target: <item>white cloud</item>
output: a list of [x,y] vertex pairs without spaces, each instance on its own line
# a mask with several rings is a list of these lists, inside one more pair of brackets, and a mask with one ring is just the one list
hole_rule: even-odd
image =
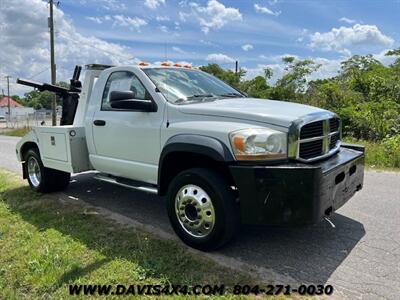
[[192,15],[190,13],[186,13],[181,11],[177,14],[179,15],[179,20],[182,22],[186,22],[187,18]]
[[253,49],[254,48],[253,45],[249,44],[245,44],[240,47],[245,51],[248,51]]
[[390,49],[385,49],[380,52],[375,54],[373,54],[373,57],[379,61],[383,64],[387,66],[395,62],[396,61],[396,57],[394,56],[389,56],[385,55]]
[[157,9],[161,4],[165,4],[165,0],[145,0],[144,5],[153,10]]
[[103,22],[101,18],[99,17],[92,17],[88,16],[87,18],[86,16],[86,19],[94,22],[98,24],[102,24]]
[[215,47],[215,46],[212,42],[208,40],[200,39],[199,42],[204,45],[209,46]]
[[121,15],[115,15],[114,17],[114,21],[113,26],[117,26],[128,27],[131,29],[135,29],[139,31],[140,27],[147,25],[147,23],[145,20],[138,17],[132,17]]
[[348,24],[352,24],[356,23],[356,20],[347,18],[345,17],[343,17],[338,20],[341,22],[343,22]]
[[[204,33],[208,33],[212,29],[220,29],[229,22],[238,21],[242,21],[242,15],[238,9],[230,7],[227,7],[221,3],[215,0],[210,0],[205,7],[193,2],[188,3],[192,10],[192,14],[196,16],[200,23],[201,29]],[[180,13],[180,19],[183,23],[187,19],[188,15],[184,13]]]
[[175,46],[173,46],[172,49],[174,51],[181,54],[186,54],[186,52],[180,48]]
[[248,80],[252,79],[257,76],[264,76],[264,68],[268,68],[272,69],[273,73],[273,74],[272,78],[268,81],[271,83],[275,83],[284,73],[285,72],[283,64],[258,64],[256,67],[252,68],[245,68],[246,72],[245,79]]
[[331,31],[322,33],[318,32],[310,35],[310,40],[309,47],[316,49],[320,49],[326,51],[335,51],[349,55],[352,52],[347,48],[358,47],[379,47],[390,46],[395,42],[391,37],[387,36],[380,31],[376,25],[367,25],[355,24],[354,26],[348,27],[332,28]]
[[254,4],[254,8],[256,12],[264,14],[274,15],[275,16],[279,16],[281,13],[281,11],[277,11],[275,12],[270,9],[266,7],[264,7],[258,4]]
[[[30,78],[35,80],[49,82],[50,76],[49,36],[47,25],[48,8],[46,1],[36,0],[2,0],[2,8],[0,12],[0,19],[4,25],[0,27],[0,76],[9,75],[13,77],[11,84],[11,94],[20,94],[31,89],[14,83],[17,77]],[[73,68],[76,64],[83,65],[93,63],[99,63],[116,65],[136,62],[131,48],[108,42],[92,36],[86,36],[78,33],[73,25],[60,9],[55,8],[56,40],[56,46],[55,50],[57,69],[57,80],[68,80],[72,74]],[[1,82],[1,88],[3,88],[3,82]]]
[[139,31],[141,27],[147,25],[147,21],[138,17],[132,17],[121,15],[116,15],[112,16],[108,15],[106,15],[102,17],[86,17],[86,20],[87,19],[94,22],[98,24],[101,24],[107,21],[113,21],[113,26],[116,26],[127,27],[130,29],[134,29],[138,31]]
[[102,0],[99,2],[103,2],[103,8],[107,9],[108,10],[126,10],[127,8],[125,4],[118,0]]
[[308,76],[307,75],[307,80],[311,80],[322,79],[330,78],[338,75],[338,73],[341,67],[341,59],[329,59],[318,57],[313,59],[314,62],[321,65],[320,68]]
[[274,5],[278,3],[280,0],[272,0],[268,1],[270,5]]
[[170,21],[170,18],[167,16],[157,16],[156,19],[158,22]]
[[127,9],[127,5],[119,0],[81,0],[78,2],[82,5],[86,5],[95,6],[96,8],[100,7],[106,10],[113,11],[123,11]]
[[220,63],[232,63],[236,60],[224,54],[220,53],[215,53],[213,54],[209,54],[206,58],[207,61],[210,61]]
[[168,27],[164,25],[160,26],[159,27],[159,28],[162,32],[167,33],[169,32]]

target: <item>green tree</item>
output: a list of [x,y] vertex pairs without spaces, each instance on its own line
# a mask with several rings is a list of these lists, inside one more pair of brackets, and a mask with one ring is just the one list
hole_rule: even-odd
[[218,64],[209,64],[205,66],[201,66],[200,69],[201,70],[213,75],[222,80],[228,84],[236,88],[239,88],[241,80],[245,75],[246,71],[240,68],[237,75],[236,73],[231,70],[225,70],[221,68]]
[[277,80],[275,87],[272,93],[274,99],[278,99],[292,101],[302,101],[303,95],[305,91],[307,84],[307,76],[311,74],[318,69],[320,65],[309,59],[299,60],[292,56],[282,57],[282,60],[285,65],[285,69],[286,73],[281,78]]

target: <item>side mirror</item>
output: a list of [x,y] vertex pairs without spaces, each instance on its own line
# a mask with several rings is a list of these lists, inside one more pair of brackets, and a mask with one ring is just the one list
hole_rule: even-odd
[[112,91],[110,95],[110,103],[117,101],[123,100],[134,99],[137,97],[133,91]]
[[125,109],[141,111],[149,112],[153,112],[157,110],[155,104],[150,100],[145,100],[135,99],[135,93],[131,91],[112,91],[110,95],[110,107],[117,109]]

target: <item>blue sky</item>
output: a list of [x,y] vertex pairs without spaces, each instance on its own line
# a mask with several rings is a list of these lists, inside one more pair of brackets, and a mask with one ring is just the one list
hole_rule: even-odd
[[[228,9],[235,9],[239,13],[230,17],[222,17],[224,24],[219,28],[211,25],[208,32],[203,32],[201,24],[193,10],[194,3],[203,8],[207,7],[208,1],[182,1],[164,0],[152,9],[142,1],[63,1],[61,7],[83,34],[96,36],[111,42],[127,45],[133,48],[135,57],[150,61],[164,59],[166,45],[168,58],[188,60],[201,65],[209,53],[222,53],[250,67],[266,61],[261,58],[281,55],[287,53],[302,56],[319,56],[329,58],[339,58],[344,52],[322,50],[318,47],[310,47],[307,36],[317,32],[330,32],[332,28],[351,27],[356,24],[367,25],[375,25],[382,34],[396,41],[400,41],[400,1],[284,1],[217,1]],[[355,53],[374,53],[390,46],[389,44],[365,41],[363,45],[350,44],[343,47]],[[112,25],[113,21],[108,22],[102,19],[106,15],[115,15],[143,19],[147,24],[137,27]],[[254,48],[244,51],[242,46],[248,44]],[[212,20],[212,16],[207,16],[206,21]],[[181,14],[190,14],[186,18]],[[395,42],[391,45],[395,46],[399,43]]]
[[[351,1],[258,0],[254,1],[194,0],[63,0],[56,10],[56,52],[59,78],[68,77],[75,63],[84,64],[94,62],[114,63],[118,64],[135,63],[140,60],[155,62],[166,60],[183,61],[198,65],[216,62],[227,68],[233,68],[235,59],[248,71],[249,78],[261,73],[264,67],[269,66],[274,70],[276,79],[284,72],[280,57],[290,54],[301,58],[313,58],[324,66],[313,77],[327,77],[335,75],[340,65],[340,60],[355,54],[372,54],[385,63],[391,62],[384,54],[386,50],[400,46],[400,1],[357,0]],[[47,6],[43,0],[3,0],[0,14],[3,33],[3,41],[13,49],[0,49],[14,54],[5,53],[0,60],[2,65],[0,73],[10,73],[15,76],[33,76],[43,80],[49,76],[48,70],[36,76],[39,71],[46,67],[48,55],[48,35],[46,25]],[[40,32],[33,41],[32,33],[28,28],[36,28]],[[20,31],[14,32],[10,23],[18,23]],[[28,61],[31,66],[22,71],[20,67]],[[30,57],[25,54],[26,50],[31,50]]]

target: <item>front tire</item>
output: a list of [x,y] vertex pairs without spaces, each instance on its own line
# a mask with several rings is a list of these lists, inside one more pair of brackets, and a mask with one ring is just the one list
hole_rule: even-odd
[[70,173],[44,167],[38,150],[33,148],[28,150],[24,156],[24,162],[25,172],[29,184],[33,190],[44,193],[60,191],[64,189],[69,185],[70,179]]
[[237,230],[239,223],[239,207],[235,195],[228,182],[219,174],[211,170],[199,168],[194,168],[182,172],[173,179],[169,187],[167,197],[167,209],[169,218],[172,226],[175,232],[184,243],[194,248],[206,251],[214,250],[222,246],[232,239]]

